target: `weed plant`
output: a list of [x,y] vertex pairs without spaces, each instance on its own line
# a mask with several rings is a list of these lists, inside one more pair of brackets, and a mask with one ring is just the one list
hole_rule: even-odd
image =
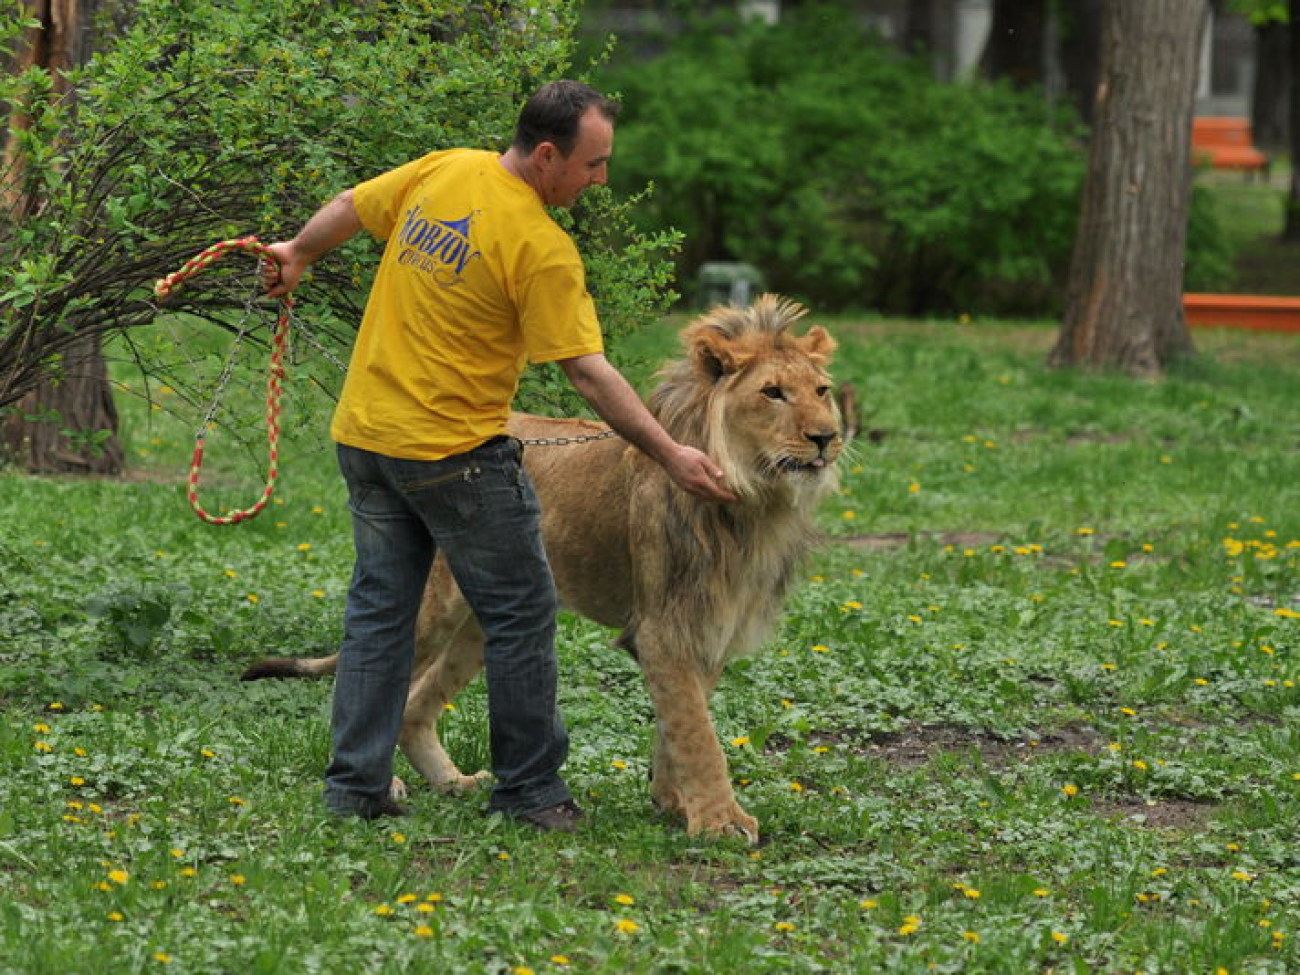
[[[841,345],[837,374],[858,386],[864,431],[843,464],[843,489],[820,513],[829,543],[809,566],[773,645],[728,670],[716,695],[715,718],[742,800],[763,823],[761,847],[693,837],[652,810],[646,785],[652,713],[633,662],[607,646],[609,633],[565,617],[560,642],[563,702],[573,741],[567,775],[592,819],[577,835],[543,836],[482,813],[483,801],[414,791],[412,818],[382,825],[327,821],[318,796],[328,749],[329,682],[239,684],[240,669],[263,654],[328,654],[337,644],[351,549],[341,487],[323,436],[325,409],[288,424],[280,492],[261,518],[236,528],[208,528],[186,511],[183,486],[192,426],[127,398],[132,476],[116,482],[0,477],[0,973],[599,972],[1283,972],[1300,970],[1300,418],[1295,405],[1300,349],[1294,338],[1198,333],[1202,355],[1158,383],[1044,370],[1050,327],[830,321]],[[475,683],[443,720],[450,749],[469,770],[487,764],[483,687]],[[210,508],[250,502],[261,486],[258,453],[230,449],[212,461]],[[672,324],[627,351],[653,363],[672,351]]]

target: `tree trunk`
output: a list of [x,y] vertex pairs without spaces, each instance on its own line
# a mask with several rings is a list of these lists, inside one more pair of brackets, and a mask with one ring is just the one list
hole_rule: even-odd
[[1201,39],[1207,18],[1206,0],[1106,0],[1103,15],[1101,62],[1087,177],[1083,189],[1080,220],[1071,261],[1064,324],[1048,360],[1054,366],[1114,367],[1136,374],[1155,374],[1175,359],[1194,352],[1184,319],[1181,295],[1191,183],[1190,141]]
[[1099,71],[1101,0],[1076,0],[1060,9],[1061,24],[1060,55],[1066,90],[1084,122],[1091,125]]
[[[63,378],[47,383],[23,400],[0,424],[0,449],[31,473],[67,472],[117,475],[122,471],[123,454],[116,437],[118,422],[99,339],[92,336],[72,347],[62,358]],[[35,65],[49,69],[55,75],[55,92],[67,90],[61,73],[83,60],[87,44],[87,24],[96,0],[29,0],[28,11],[41,27],[28,30],[24,45],[15,55],[9,68],[17,72]],[[22,118],[10,118],[4,145],[4,172],[7,176],[3,202],[7,220],[23,221],[31,203],[19,192],[12,152],[12,130],[25,124]]]
[[1291,243],[1300,243],[1300,163],[1300,113],[1300,59],[1300,24],[1300,0],[1289,0],[1289,22],[1287,26],[1290,58],[1292,69],[1290,76],[1289,119],[1289,139],[1292,161],[1289,194],[1286,207],[1286,220],[1282,240]]
[[22,398],[11,413],[0,422],[0,440],[9,459],[22,466],[30,473],[119,474],[123,466],[123,453],[115,434],[118,420],[97,335],[90,335],[82,338],[62,356],[64,374],[58,381],[48,381],[35,391]]
[[1291,36],[1294,32],[1292,25],[1274,21],[1254,27],[1256,64],[1251,107],[1252,134],[1256,145],[1275,151],[1288,147],[1289,120],[1289,94],[1292,86],[1291,73]]
[[980,64],[980,74],[988,79],[1008,78],[1016,88],[1026,88],[1042,84],[1045,78],[1045,60],[1048,17],[1047,0],[994,0],[990,30]]

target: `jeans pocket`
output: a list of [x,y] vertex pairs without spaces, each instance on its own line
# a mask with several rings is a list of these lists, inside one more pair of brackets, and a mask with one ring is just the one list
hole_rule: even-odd
[[479,465],[463,465],[456,468],[402,481],[400,489],[414,507],[421,511],[435,533],[450,534],[461,532],[473,524],[483,505],[481,485],[483,470]]

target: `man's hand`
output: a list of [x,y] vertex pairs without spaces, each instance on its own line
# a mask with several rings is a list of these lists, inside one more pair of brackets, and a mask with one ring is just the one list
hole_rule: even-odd
[[274,243],[267,246],[268,258],[261,264],[261,272],[263,287],[271,297],[278,297],[288,294],[296,288],[309,264],[297,258],[296,252],[291,242]]
[[738,498],[726,485],[725,474],[707,454],[693,447],[679,445],[677,451],[669,458],[664,461],[665,470],[679,487],[691,494],[704,500],[722,502],[734,502]]

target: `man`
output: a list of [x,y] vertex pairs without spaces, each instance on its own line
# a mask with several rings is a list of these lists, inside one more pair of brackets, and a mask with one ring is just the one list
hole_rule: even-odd
[[555,590],[541,542],[537,499],[520,463],[522,445],[504,435],[507,417],[525,361],[557,361],[575,387],[619,434],[662,465],[680,488],[712,501],[735,500],[716,465],[706,454],[671,439],[604,355],[601,333],[577,248],[544,207],[570,207],[588,186],[605,183],[617,106],[585,84],[561,80],[542,87],[521,110],[513,143],[505,154],[463,149],[436,152],[345,191],[315,214],[293,240],[270,246],[279,268],[267,266],[267,287],[272,296],[291,292],[309,265],[363,229],[387,241],[332,424],[353,520],[356,561],[347,604],[332,710],[333,757],[326,773],[325,803],[336,815],[372,818],[405,813],[387,794],[412,663],[415,625],[422,589],[436,551],[442,551],[485,633],[485,658],[494,785],[488,807],[546,830],[572,830],[583,816],[559,774],[569,742],[556,703]]

